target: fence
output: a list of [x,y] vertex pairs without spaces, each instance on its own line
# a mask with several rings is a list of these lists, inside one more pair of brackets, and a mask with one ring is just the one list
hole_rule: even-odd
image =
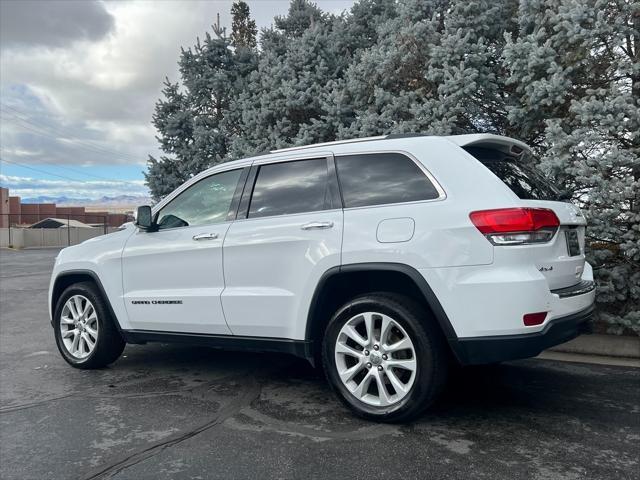
[[[40,214],[0,214],[0,247],[26,248],[41,247],[61,247],[75,245],[91,238],[116,231],[119,226],[111,225],[109,215],[89,214],[67,214],[50,217]],[[123,218],[129,222],[133,218]]]

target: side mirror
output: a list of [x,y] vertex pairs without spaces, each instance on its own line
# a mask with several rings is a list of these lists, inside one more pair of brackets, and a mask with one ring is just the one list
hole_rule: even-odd
[[151,207],[147,205],[139,206],[137,210],[136,221],[135,225],[139,228],[145,231],[149,231],[153,229],[153,221]]

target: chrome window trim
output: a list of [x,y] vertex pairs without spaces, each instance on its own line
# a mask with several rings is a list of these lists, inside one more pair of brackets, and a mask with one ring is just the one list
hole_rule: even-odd
[[316,214],[322,215],[321,214],[339,212],[344,210],[341,208],[332,208],[334,209],[320,210],[316,210],[304,212],[291,213],[287,214],[269,215],[271,216],[253,217],[235,219],[234,222],[240,222],[255,221],[271,219],[286,217],[293,217],[305,215]]
[[398,153],[410,158],[427,177],[432,183],[439,195],[437,198],[425,200],[353,207],[346,207],[342,210],[350,210],[422,203],[442,201],[448,197],[440,184],[423,163],[418,160],[413,154],[405,150],[397,149],[384,149],[380,150],[359,150],[348,152],[335,153],[327,150],[296,152],[292,153],[282,152],[275,153],[286,153],[282,155],[270,155],[263,157],[251,157],[234,161],[227,164],[223,163],[206,170],[188,180],[158,203],[151,208],[153,216],[166,205],[192,185],[209,176],[224,172],[247,167],[302,160],[327,157],[331,156],[335,158],[354,155],[367,155],[385,153]]
[[277,163],[286,163],[296,161],[325,158],[332,156],[334,156],[333,152],[325,150],[320,150],[312,152],[306,152],[295,154],[279,155],[256,159],[251,165],[259,166]]
[[190,225],[178,227],[174,227],[161,229],[151,232],[145,232],[138,228],[138,232],[141,232],[145,234],[157,235],[166,232],[170,232],[183,229],[194,228],[198,227],[203,228],[211,226],[216,226],[223,225],[229,223],[229,224],[235,220],[226,220],[222,222],[212,223],[196,225]]
[[210,168],[194,176],[186,181],[152,207],[152,216],[157,213],[181,193],[196,183],[210,176],[234,170],[240,170],[252,165],[253,160],[249,159],[244,159],[236,161],[223,163]]

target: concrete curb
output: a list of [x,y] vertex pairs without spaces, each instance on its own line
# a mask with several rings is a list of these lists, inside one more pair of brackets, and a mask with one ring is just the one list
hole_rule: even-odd
[[640,359],[640,337],[606,335],[596,334],[586,334],[568,342],[551,348],[549,351],[567,353],[625,358],[636,359]]
[[588,355],[572,353],[568,353],[546,350],[537,357],[539,359],[566,362],[591,364],[613,366],[640,368],[640,359],[636,359],[620,357],[616,357],[592,355]]

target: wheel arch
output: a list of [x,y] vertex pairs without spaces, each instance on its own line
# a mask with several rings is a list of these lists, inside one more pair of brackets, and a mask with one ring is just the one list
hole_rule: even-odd
[[309,307],[305,332],[305,340],[313,344],[314,358],[320,350],[317,341],[321,336],[324,328],[336,309],[350,298],[359,294],[376,291],[388,291],[412,297],[424,306],[432,314],[455,356],[458,357],[458,338],[452,325],[447,315],[435,294],[424,277],[414,268],[408,265],[399,263],[386,263],[376,262],[343,265],[334,267],[326,271],[320,279],[315,290]]
[[56,277],[51,292],[51,306],[52,317],[51,321],[53,322],[53,317],[59,299],[65,289],[74,284],[82,282],[91,282],[96,286],[109,310],[110,314],[115,321],[115,324],[118,331],[121,332],[119,321],[112,307],[111,302],[98,276],[94,271],[85,269],[79,269],[60,272]]

